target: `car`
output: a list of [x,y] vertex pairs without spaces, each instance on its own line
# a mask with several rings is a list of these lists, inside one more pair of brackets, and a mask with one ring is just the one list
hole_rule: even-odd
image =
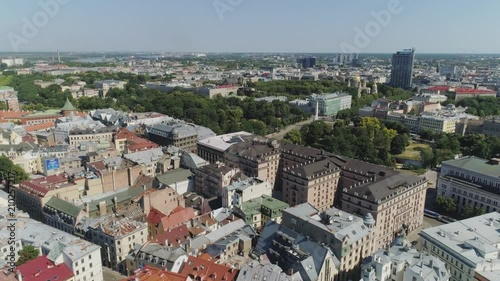
[[452,223],[457,221],[456,219],[446,216],[442,216],[437,220],[444,223]]

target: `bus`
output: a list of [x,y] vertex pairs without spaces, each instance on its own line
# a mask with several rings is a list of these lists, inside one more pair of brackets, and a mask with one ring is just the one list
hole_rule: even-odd
[[438,219],[442,216],[439,213],[431,211],[432,210],[424,209],[424,215],[431,218]]

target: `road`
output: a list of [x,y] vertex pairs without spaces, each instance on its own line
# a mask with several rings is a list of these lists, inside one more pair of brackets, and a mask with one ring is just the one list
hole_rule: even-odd
[[283,139],[283,138],[286,134],[287,133],[293,129],[301,130],[300,129],[301,127],[314,121],[313,118],[310,118],[310,119],[297,123],[290,125],[276,133],[274,133],[266,135],[266,137],[280,140]]
[[414,241],[419,241],[419,233],[424,229],[425,229],[445,224],[441,222],[435,219],[434,219],[424,216],[424,218],[423,223],[421,227],[409,233],[407,237],[409,241],[413,242]]

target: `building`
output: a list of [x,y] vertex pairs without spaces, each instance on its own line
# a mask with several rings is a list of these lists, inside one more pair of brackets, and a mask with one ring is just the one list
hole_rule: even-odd
[[[75,280],[86,280],[103,281],[103,277],[100,247],[94,244],[62,231],[28,218],[17,218],[15,241],[15,253],[27,245],[30,245],[38,249],[43,256],[56,265],[65,264],[73,274]],[[11,236],[11,231],[8,226],[12,223],[5,218],[0,220],[0,237],[5,239]],[[16,262],[18,257],[16,256]]]
[[28,114],[22,116],[21,121],[22,125],[35,125],[50,122],[55,123],[58,118],[75,115],[81,116],[84,115],[80,112],[77,112],[77,110],[67,98],[64,107],[60,109],[49,109]]
[[168,158],[163,152],[162,148],[151,148],[153,149],[139,151],[130,153],[123,155],[123,158],[133,163],[142,167],[142,174],[148,176],[153,177],[157,175],[158,171],[158,163],[164,162]]
[[285,202],[292,206],[304,203],[309,203],[317,209],[322,210],[329,208],[333,205],[341,172],[340,169],[333,160],[325,156],[324,160],[320,160],[305,164],[298,164],[289,168],[284,168],[282,172],[283,187],[283,198]]
[[9,111],[17,112],[20,111],[20,108],[17,95],[17,91],[16,91],[11,87],[4,86],[0,86],[0,101],[2,101],[6,103]]
[[97,142],[106,142],[111,143],[113,136],[114,132],[116,131],[116,127],[110,126],[112,127],[107,127],[88,129],[75,128],[69,131],[68,136],[69,145],[76,148],[80,146],[82,142],[90,142],[88,141]]
[[158,147],[158,145],[146,139],[142,138],[138,136],[133,132],[124,127],[120,127],[113,135],[113,141],[115,145],[115,149],[120,153],[124,153],[125,154],[135,152],[142,150],[146,150],[156,148]]
[[339,261],[339,278],[336,280],[347,280],[351,278],[359,277],[359,265],[362,260],[372,254],[375,248],[375,221],[371,215],[366,215],[363,219],[358,217],[334,208],[321,212],[308,203],[306,203],[283,210],[282,225],[287,227],[294,231],[319,243],[323,243],[328,246]]
[[240,132],[232,133],[228,134],[215,136],[203,139],[197,142],[197,152],[199,156],[213,164],[217,162],[223,162],[225,153],[230,147],[236,143],[242,142],[246,141],[241,137],[253,135],[247,132],[242,131]]
[[99,90],[100,94],[102,97],[106,97],[109,90],[115,88],[120,89],[124,89],[126,82],[117,80],[103,80],[99,81],[96,81],[95,84],[96,88]]
[[271,220],[277,223],[281,223],[283,210],[289,208],[288,204],[272,197],[267,195],[262,195],[262,196],[246,201],[239,205],[234,205],[234,213],[242,218],[249,225],[250,225],[256,229],[261,229],[267,221]]
[[376,222],[376,241],[375,248],[382,248],[390,244],[398,233],[402,231],[408,233],[416,229],[422,225],[427,186],[427,180],[424,178],[396,171],[390,168],[367,163],[356,160],[351,160],[346,165],[343,172],[343,185],[341,197],[341,209],[347,212],[357,214],[364,216],[370,214]]
[[281,151],[280,150],[280,143],[276,140],[268,139],[260,137],[248,136],[243,137],[244,141],[236,143],[227,150],[225,156],[225,164],[232,168],[237,168],[244,174],[249,177],[256,177],[269,182],[274,186],[275,186],[278,173]]
[[397,237],[389,249],[379,249],[363,262],[362,267],[362,281],[383,281],[387,280],[402,281],[434,281],[438,280],[443,281],[449,281],[450,275],[444,262],[435,257],[425,253],[421,253],[411,246],[410,242],[401,237]]
[[7,67],[18,66],[20,66],[24,64],[24,59],[22,58],[4,58],[6,59],[1,59],[1,63],[7,65]]
[[273,186],[268,182],[255,178],[251,177],[251,178],[236,181],[229,185],[224,187],[222,197],[222,203],[223,207],[230,208],[235,205],[241,205],[245,202],[249,200],[257,198],[263,195],[272,196],[272,192]]
[[192,281],[194,280],[186,275],[182,275],[174,272],[169,271],[166,269],[158,268],[147,266],[143,268],[137,269],[136,271],[132,272],[130,276],[120,280],[121,281],[159,281],[163,280],[172,281]]
[[30,180],[22,182],[15,188],[16,192],[16,205],[22,210],[28,213],[30,217],[39,221],[44,221],[44,217],[42,210],[45,204],[50,200],[52,196],[57,196],[66,201],[71,201],[79,198],[83,195],[84,187],[84,180],[82,181],[69,182],[67,174],[57,174],[59,175],[54,175]]
[[224,187],[230,185],[233,179],[240,171],[236,168],[232,168],[221,163],[217,163],[204,166],[195,170],[195,190],[199,193],[203,194],[208,197],[213,197],[222,196],[224,193]]
[[[21,265],[15,268],[16,277],[15,281],[28,281],[47,280],[70,281],[75,281],[73,272],[69,268],[66,264],[62,263],[57,264],[50,260],[45,256],[42,255]],[[4,280],[2,274],[0,272],[0,279]]]
[[44,217],[44,223],[48,225],[68,233],[72,234],[74,233],[74,229],[78,221],[86,215],[84,208],[80,206],[76,206],[70,203],[58,198],[54,196],[44,205],[42,210]]
[[327,280],[335,280],[338,274],[338,270],[340,262],[334,253],[326,246],[313,241],[289,228],[274,222],[268,222],[265,226],[255,247],[252,254],[257,260],[262,260],[267,259],[270,263],[278,265],[283,271],[287,275],[295,279],[298,272],[303,281]]
[[238,277],[235,281],[253,281],[257,280],[278,281],[301,281],[303,280],[299,272],[295,272],[292,276],[287,275],[280,267],[274,264],[268,263],[263,264],[256,261],[252,261],[251,263],[247,263],[243,265],[239,272]]
[[180,275],[187,276],[194,280],[207,280],[209,279],[215,281],[235,281],[238,274],[238,270],[228,266],[221,264],[216,263],[216,260],[203,256],[199,257],[189,256],[187,261],[183,265],[179,272]]
[[410,88],[412,86],[413,72],[414,63],[415,55],[415,49],[409,49],[407,50],[399,51],[392,56],[392,65],[391,74],[390,85],[394,87],[406,88]]
[[351,108],[352,100],[352,96],[349,94],[338,92],[336,93],[318,94],[314,94],[309,97],[310,105],[313,110],[313,113],[318,116],[336,116],[338,112],[342,110]]
[[500,231],[500,215],[497,211],[487,214],[464,220],[440,226],[424,229],[420,233],[422,251],[427,252],[437,257],[443,261],[451,275],[450,281],[473,281],[477,280],[486,281],[500,280],[500,266],[499,251],[500,237],[498,234]]
[[127,257],[127,275],[133,275],[136,270],[146,267],[165,269],[172,272],[178,272],[183,263],[187,260],[188,257],[186,251],[181,247],[174,248],[167,245],[161,245],[157,243],[147,242],[146,244],[137,246]]
[[144,223],[132,220],[127,217],[123,218],[119,218],[112,216],[107,216],[97,219],[91,219],[82,222],[82,226],[87,226],[82,229],[84,233],[85,237],[93,243],[101,246],[101,254],[103,258],[104,264],[114,270],[124,273],[126,272],[126,266],[125,262],[126,258],[131,251],[133,251],[135,244],[144,244],[147,240],[148,232],[147,225]]
[[198,140],[198,135],[196,130],[194,126],[186,124],[159,124],[155,125],[148,129],[147,134],[150,140],[156,143],[161,146],[168,146],[170,145],[175,146],[187,151],[196,153],[196,148]]
[[482,209],[488,213],[491,212],[500,211],[500,160],[495,158],[489,160],[480,158],[473,156],[467,156],[458,159],[443,161],[437,184],[437,194],[454,200],[459,210],[467,206]]
[[316,65],[316,58],[314,57],[306,57],[304,58],[298,58],[296,61],[301,67],[305,69],[312,68]]
[[196,89],[195,92],[200,95],[203,96],[210,98],[213,98],[217,96],[226,97],[230,95],[236,95],[238,91],[239,87],[238,85],[203,85],[205,86]]

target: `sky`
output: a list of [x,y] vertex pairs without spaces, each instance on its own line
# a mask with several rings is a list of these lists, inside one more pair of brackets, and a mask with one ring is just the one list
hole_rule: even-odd
[[310,0],[135,0],[36,0],[30,1],[2,0],[0,4],[0,52],[60,51],[67,52],[256,52],[334,53],[338,52],[391,53],[397,50],[415,47],[418,53],[500,53],[500,1],[496,0]]

